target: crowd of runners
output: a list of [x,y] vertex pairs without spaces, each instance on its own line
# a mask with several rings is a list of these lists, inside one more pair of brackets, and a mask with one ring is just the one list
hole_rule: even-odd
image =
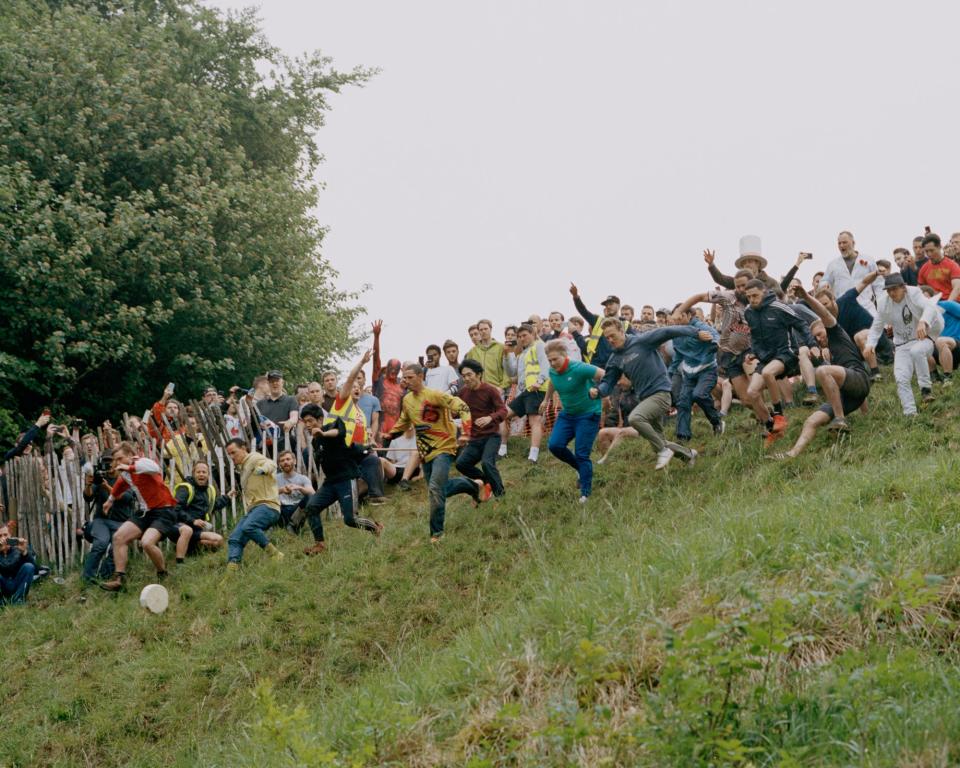
[[[497,463],[523,443],[527,462],[538,463],[544,437],[549,453],[576,471],[577,493],[570,500],[589,504],[595,470],[624,439],[641,439],[651,445],[653,469],[662,471],[677,457],[692,466],[699,454],[692,446],[695,405],[705,420],[701,441],[724,440],[727,414],[736,405],[750,413],[770,460],[789,460],[804,450],[822,428],[838,434],[851,430],[850,417],[867,406],[871,385],[882,378],[880,365],[890,365],[904,417],[917,415],[914,378],[923,404],[935,400],[934,381],[949,388],[960,353],[960,232],[945,243],[929,230],[886,260],[860,255],[850,231],[837,236],[839,255],[813,275],[797,276],[813,257],[802,252],[779,280],[771,276],[757,236],[743,236],[731,273],[724,273],[712,250],[705,251],[704,288],[669,307],[631,306],[612,293],[596,302],[569,285],[572,316],[559,309],[502,327],[502,342],[491,319],[480,319],[466,330],[470,340],[464,355],[454,339],[412,355],[400,339],[389,340],[390,351],[406,355],[384,359],[384,323],[373,323],[373,344],[341,381],[333,371],[288,390],[281,371],[274,370],[224,394],[211,387],[189,406],[176,400],[172,383],[143,418],[125,416],[119,431],[109,425],[81,436],[53,423],[45,411],[4,458],[30,457],[36,441],[58,441],[63,461],[75,461],[82,480],[84,510],[75,534],[89,542],[81,578],[112,592],[124,588],[130,546],[137,540],[162,580],[167,568],[161,540],[170,539],[178,563],[194,552],[227,546],[227,567],[236,571],[251,540],[277,559],[284,556],[267,534],[276,525],[297,533],[308,524],[314,542],[304,552],[315,556],[325,551],[323,512],[336,505],[344,524],[379,536],[384,525],[361,511],[387,502],[386,485],[407,491],[426,485],[430,542],[442,541],[448,498],[464,493],[477,505],[506,495]],[[5,600],[24,601],[38,566],[32,549],[12,518],[0,528],[0,585]],[[810,408],[793,445],[781,447],[793,407]],[[216,513],[231,504],[242,510],[226,539],[215,530]],[[4,482],[2,518],[10,503]],[[216,486],[213,455],[224,487]]]

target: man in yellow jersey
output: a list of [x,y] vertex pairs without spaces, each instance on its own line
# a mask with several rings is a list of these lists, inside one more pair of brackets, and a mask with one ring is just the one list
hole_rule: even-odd
[[[431,543],[438,543],[444,531],[446,497],[461,493],[468,493],[476,503],[480,503],[483,482],[460,477],[448,478],[459,444],[466,444],[469,440],[472,423],[468,406],[457,397],[424,387],[424,368],[417,363],[409,362],[403,365],[402,374],[407,391],[402,400],[400,416],[389,434],[391,438],[400,436],[411,426],[415,429],[417,448],[428,485]],[[462,434],[458,442],[456,426],[452,420],[458,416],[461,420]]]
[[530,430],[530,447],[527,459],[534,464],[538,461],[540,444],[542,439],[542,418],[539,411],[540,406],[544,399],[544,387],[548,378],[549,364],[546,354],[544,342],[537,336],[535,327],[527,322],[518,326],[517,337],[518,344],[517,359],[517,397],[508,404],[508,412],[511,417],[521,418],[526,415]]

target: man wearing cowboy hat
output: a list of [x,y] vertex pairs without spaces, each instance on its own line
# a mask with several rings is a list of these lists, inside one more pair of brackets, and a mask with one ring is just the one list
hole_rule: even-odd
[[[780,287],[780,283],[765,272],[768,262],[761,254],[761,241],[758,236],[747,235],[740,238],[740,257],[736,260],[735,265],[738,270],[747,269],[753,272],[755,277],[763,281],[770,289],[777,291]],[[717,285],[731,290],[735,288],[734,277],[725,275],[714,265],[714,251],[704,251],[704,259],[708,266],[708,271]]]

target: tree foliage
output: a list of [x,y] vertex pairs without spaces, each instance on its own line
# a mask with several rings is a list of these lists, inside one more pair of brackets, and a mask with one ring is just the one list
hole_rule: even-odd
[[358,312],[356,297],[333,287],[334,271],[319,253],[324,230],[310,213],[318,197],[311,177],[322,159],[313,137],[329,107],[328,96],[347,85],[363,85],[371,71],[339,72],[321,55],[287,59],[265,40],[252,13],[223,14],[186,0],[7,0],[0,10],[0,390],[4,402],[30,412],[51,401],[76,414],[97,417],[149,404],[168,379],[193,393],[203,385],[245,383],[267,366],[283,368],[290,379],[313,375],[319,365],[349,351],[357,343],[349,329]]

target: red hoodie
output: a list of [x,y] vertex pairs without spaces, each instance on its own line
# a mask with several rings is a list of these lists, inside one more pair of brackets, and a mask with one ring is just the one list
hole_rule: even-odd
[[112,489],[111,496],[115,499],[119,499],[127,490],[132,488],[142,509],[151,510],[167,507],[176,507],[176,502],[163,480],[161,469],[157,463],[147,458],[137,457],[132,464],[132,472],[127,469],[123,469]]

